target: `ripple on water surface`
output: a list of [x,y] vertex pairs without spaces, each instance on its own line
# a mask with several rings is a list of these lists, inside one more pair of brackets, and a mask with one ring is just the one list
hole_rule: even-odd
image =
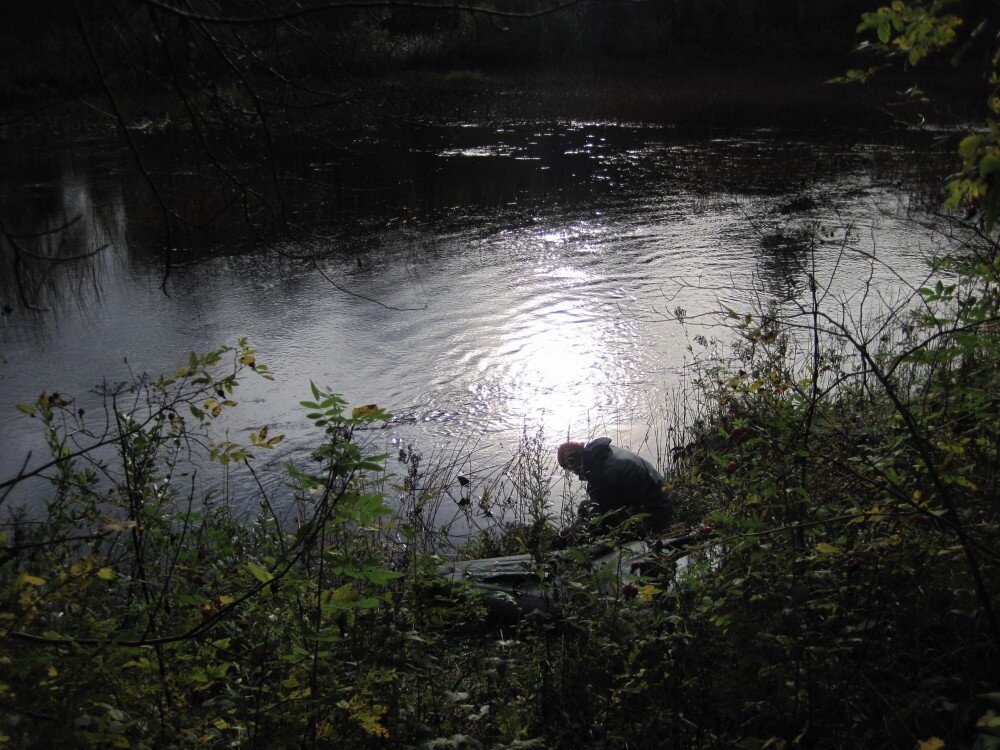
[[[241,400],[253,407],[233,424],[240,430],[282,424],[289,456],[315,439],[298,405],[312,380],[343,393],[352,404],[378,402],[405,417],[376,437],[387,445],[470,446],[489,464],[510,456],[525,429],[542,428],[547,443],[605,433],[640,444],[667,389],[676,385],[694,330],[669,319],[677,307],[691,319],[727,304],[744,310],[751,300],[790,303],[804,294],[807,270],[831,288],[830,300],[855,299],[866,284],[896,285],[917,280],[939,241],[910,217],[919,204],[899,195],[899,175],[930,159],[932,144],[834,143],[759,133],[706,140],[664,130],[588,123],[571,125],[445,128],[368,135],[352,150],[302,159],[313,175],[341,190],[334,196],[295,195],[301,213],[313,206],[349,206],[339,225],[310,245],[351,251],[317,263],[325,274],[268,253],[211,259],[172,270],[169,298],[158,291],[162,268],[156,255],[142,255],[144,217],[124,163],[108,171],[108,153],[94,148],[77,153],[71,175],[31,176],[34,215],[38,190],[56,195],[71,186],[74,201],[101,206],[105,235],[136,238],[136,248],[121,246],[88,272],[89,297],[37,321],[25,314],[4,317],[3,410],[44,390],[82,394],[101,378],[126,379],[132,370],[169,371],[192,350],[205,350],[247,335],[277,376],[275,384],[248,378]],[[30,420],[0,419],[0,443],[44,453],[35,426]],[[4,450],[0,473],[10,477],[24,457]],[[62,295],[69,300],[81,279],[67,278]]]

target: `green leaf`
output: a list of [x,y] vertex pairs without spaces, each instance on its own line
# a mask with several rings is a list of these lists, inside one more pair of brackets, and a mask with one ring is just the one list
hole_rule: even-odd
[[263,583],[267,583],[274,579],[274,575],[262,567],[252,562],[248,562],[246,565],[251,574],[259,581]]
[[975,156],[984,141],[984,137],[980,135],[971,135],[964,138],[960,143],[958,148],[958,152],[961,157],[970,162]]
[[993,153],[989,153],[983,157],[979,164],[979,168],[980,176],[985,178],[992,174],[1000,171],[1000,154]]
[[378,585],[384,585],[391,580],[397,579],[403,577],[404,573],[397,571],[390,571],[382,569],[371,569],[361,571],[363,577],[372,583]]

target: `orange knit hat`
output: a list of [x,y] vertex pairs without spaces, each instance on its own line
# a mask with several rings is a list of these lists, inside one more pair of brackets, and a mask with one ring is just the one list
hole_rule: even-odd
[[571,456],[576,456],[584,451],[584,444],[579,442],[570,441],[562,444],[558,447],[557,454],[557,459],[560,466],[565,469],[568,468],[567,461]]

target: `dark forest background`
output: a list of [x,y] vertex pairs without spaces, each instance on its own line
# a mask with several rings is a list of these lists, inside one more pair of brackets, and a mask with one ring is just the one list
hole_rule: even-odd
[[[295,93],[297,104],[313,106],[357,88],[360,79],[380,79],[406,72],[479,74],[554,71],[573,74],[630,73],[635,85],[645,85],[647,77],[716,67],[737,76],[747,67],[777,66],[785,76],[816,68],[831,76],[854,60],[859,17],[871,5],[863,0],[669,0],[543,3],[491,0],[481,3],[305,3],[296,1],[164,4],[142,0],[79,3],[71,0],[40,0],[32,3],[5,3],[0,33],[0,104],[16,108],[98,90],[101,75],[120,92],[132,95],[170,94],[178,78],[206,76]],[[271,19],[256,24],[247,19]]]

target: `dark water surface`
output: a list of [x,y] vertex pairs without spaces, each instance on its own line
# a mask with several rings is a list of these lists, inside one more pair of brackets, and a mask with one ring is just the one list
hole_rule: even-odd
[[[273,383],[249,378],[225,427],[238,439],[265,424],[289,436],[274,460],[297,453],[314,440],[298,402],[307,396],[310,379],[343,394],[351,404],[379,403],[402,418],[372,439],[392,452],[409,443],[427,455],[457,456],[463,471],[483,474],[510,458],[525,431],[548,444],[606,434],[656,457],[669,447],[664,412],[700,333],[703,313],[803,298],[811,263],[834,303],[857,304],[862,288],[890,295],[903,283],[916,283],[942,239],[916,222],[926,198],[949,167],[950,150],[927,133],[833,136],[760,131],[711,136],[601,123],[563,123],[550,125],[460,126],[347,133],[290,149],[286,212],[304,231],[274,248],[249,251],[237,225],[179,253],[165,282],[158,209],[119,145],[98,141],[35,149],[4,148],[4,225],[40,254],[72,254],[66,247],[105,248],[92,257],[39,270],[5,246],[0,301],[12,308],[0,325],[0,445],[0,478],[16,474],[27,451],[44,456],[38,425],[13,408],[45,391],[72,394],[80,405],[95,406],[94,384],[173,370],[192,351],[208,350],[246,335],[277,376]],[[208,199],[202,169],[165,147],[157,173],[194,207]],[[236,506],[257,507],[254,493],[237,476],[231,494]],[[670,319],[682,307],[692,324]],[[66,232],[50,232],[81,216]]]

